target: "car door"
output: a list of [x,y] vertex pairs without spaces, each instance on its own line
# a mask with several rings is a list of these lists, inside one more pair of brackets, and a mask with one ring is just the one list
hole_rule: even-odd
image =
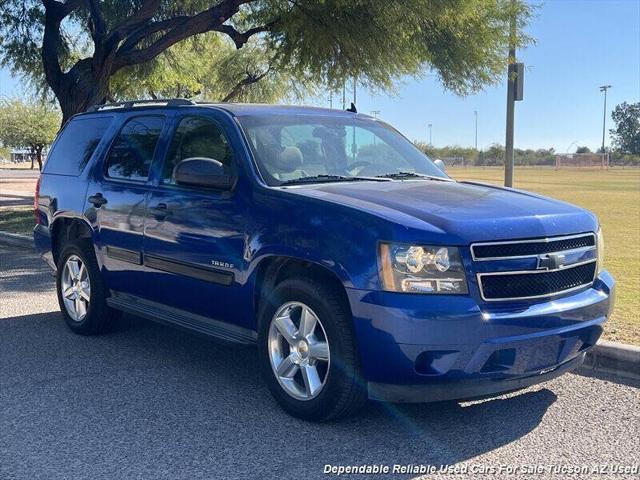
[[109,288],[116,290],[143,296],[147,287],[140,277],[142,274],[141,257],[147,193],[149,189],[149,173],[165,121],[165,115],[145,114],[128,117],[123,123],[102,163],[98,167],[92,182],[87,191],[89,211],[93,213],[97,231],[96,248],[101,259],[106,281]]
[[[175,116],[173,131],[163,163],[156,171],[156,184],[150,193],[145,223],[144,254],[145,267],[155,270],[153,299],[166,305],[217,320],[227,321],[244,326],[250,325],[249,319],[237,319],[235,303],[242,301],[237,278],[244,270],[244,241],[246,202],[238,167],[238,161],[229,141],[228,135],[214,111],[208,113],[186,113]],[[224,190],[181,185],[176,182],[173,171],[179,163],[187,158],[200,158],[217,160],[224,165],[225,174],[236,177],[235,187]]]

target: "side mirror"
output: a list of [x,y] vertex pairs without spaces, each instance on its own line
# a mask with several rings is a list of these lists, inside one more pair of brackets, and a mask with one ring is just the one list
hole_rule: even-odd
[[173,176],[177,185],[182,185],[227,190],[232,188],[235,182],[235,177],[225,172],[224,165],[217,160],[211,158],[201,157],[195,157],[182,160],[174,169]]
[[434,159],[434,163],[441,171],[446,172],[446,167],[444,162],[440,159],[436,159],[435,161]]

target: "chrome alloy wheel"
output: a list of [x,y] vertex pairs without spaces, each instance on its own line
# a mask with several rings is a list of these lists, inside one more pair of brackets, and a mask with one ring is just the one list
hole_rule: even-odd
[[307,401],[314,398],[320,393],[326,382],[328,375],[330,363],[330,350],[325,331],[317,315],[305,304],[298,302],[287,302],[277,310],[271,321],[268,338],[268,348],[272,369],[279,383],[286,392],[295,399]]
[[61,279],[61,285],[63,301],[67,312],[72,319],[78,322],[83,320],[87,313],[89,305],[91,290],[89,275],[86,267],[81,259],[76,255],[70,255],[63,268]]

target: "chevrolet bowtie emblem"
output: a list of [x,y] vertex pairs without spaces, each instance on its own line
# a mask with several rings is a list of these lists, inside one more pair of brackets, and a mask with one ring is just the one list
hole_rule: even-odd
[[554,270],[560,268],[565,265],[565,255],[556,253],[546,254],[538,256],[538,263],[537,268],[547,270]]

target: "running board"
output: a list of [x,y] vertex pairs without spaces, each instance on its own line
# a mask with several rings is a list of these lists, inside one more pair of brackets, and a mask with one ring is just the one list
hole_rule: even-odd
[[162,323],[174,325],[231,342],[248,345],[254,345],[257,340],[257,332],[248,329],[192,313],[135,296],[112,290],[110,297],[106,299],[107,304],[112,308]]

